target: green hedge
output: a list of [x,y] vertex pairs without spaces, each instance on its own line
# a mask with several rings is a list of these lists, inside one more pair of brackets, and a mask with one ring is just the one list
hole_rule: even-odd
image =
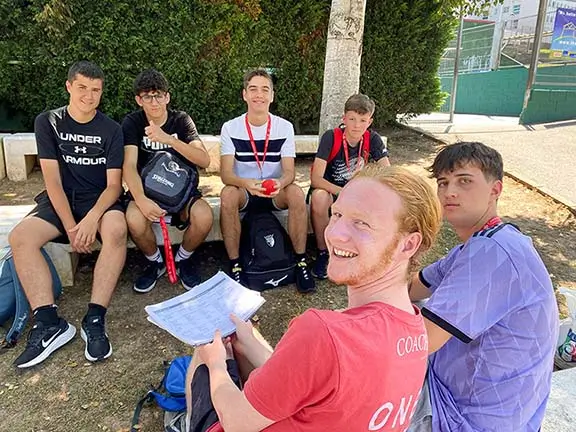
[[417,114],[430,112],[441,106],[444,96],[440,88],[440,81],[437,75],[439,63],[444,50],[453,36],[453,30],[456,22],[452,17],[447,15],[441,1],[421,0],[408,1],[386,0],[369,0],[366,14],[364,48],[362,62],[361,91],[375,98],[378,107],[375,116],[375,125],[394,120],[397,114],[411,113]]
[[[107,74],[101,110],[118,120],[136,107],[131,90],[134,77],[144,68],[155,67],[162,71],[172,84],[173,107],[188,111],[196,122],[201,133],[218,133],[223,122],[245,110],[241,96],[241,78],[246,69],[259,66],[273,68],[276,80],[276,100],[272,110],[294,122],[297,133],[316,133],[320,110],[327,26],[331,0],[169,0],[162,2],[147,0],[132,1],[124,0],[0,0],[0,14],[3,18],[3,30],[0,34],[0,101],[24,117],[23,128],[29,131],[36,113],[67,103],[64,82],[68,66],[78,59],[89,59],[99,64]],[[436,71],[440,56],[451,35],[452,19],[442,14],[439,1],[412,1],[368,0],[364,44],[361,88],[378,101],[377,125],[390,120],[399,112],[425,112],[433,109],[442,101]]]

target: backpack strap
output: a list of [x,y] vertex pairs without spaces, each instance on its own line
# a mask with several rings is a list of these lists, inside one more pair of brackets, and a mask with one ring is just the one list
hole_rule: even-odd
[[140,429],[135,427],[139,424],[139,420],[141,412],[145,404],[151,402],[155,399],[153,394],[163,389],[165,380],[166,373],[169,366],[170,362],[166,361],[163,361],[163,367],[164,371],[162,379],[157,386],[150,385],[150,388],[147,392],[138,402],[135,409],[132,420],[131,425],[130,432],[140,432]]
[[154,399],[152,394],[154,390],[149,390],[138,402],[135,409],[132,420],[130,432],[139,432],[140,428],[136,428],[139,422],[140,415],[144,405],[149,402],[150,402]]
[[26,325],[30,314],[28,301],[27,300],[22,287],[19,281],[12,258],[9,258],[6,263],[9,267],[10,272],[12,276],[12,282],[15,294],[15,310],[13,322],[5,337],[5,343],[3,344],[3,348],[11,348],[15,346]]
[[[184,395],[178,396],[172,395],[167,388],[167,379],[170,374],[172,380],[176,379],[181,382],[183,391],[185,391],[185,382],[187,370],[192,358],[191,356],[178,357],[171,361],[163,361],[163,367],[164,371],[162,380],[156,387],[152,386],[148,392],[138,401],[133,415],[130,432],[140,432],[135,426],[138,425],[141,412],[145,404],[155,401],[159,405],[162,410],[166,411],[177,412],[186,409],[186,400]],[[173,374],[169,373],[172,369]],[[169,382],[168,387],[171,387]]]
[[367,129],[364,134],[363,137],[363,141],[362,156],[364,159],[365,163],[368,163],[369,158],[370,154],[370,137],[371,133],[369,129]]
[[[332,148],[330,154],[328,158],[327,163],[331,162],[337,155],[342,147],[343,141],[343,129],[338,127],[334,129],[334,140]],[[363,157],[365,162],[367,163],[369,158],[370,152],[370,130],[367,129],[364,133],[362,143],[363,143],[362,147],[359,151],[359,156]]]
[[331,151],[327,160],[327,163],[329,163],[336,157],[340,150],[342,146],[343,140],[343,131],[340,127],[336,127],[333,132],[334,134],[333,144],[331,150]]

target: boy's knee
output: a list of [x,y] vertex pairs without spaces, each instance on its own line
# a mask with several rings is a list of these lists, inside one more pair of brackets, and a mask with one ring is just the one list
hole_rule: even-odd
[[191,208],[189,218],[191,226],[197,227],[201,227],[207,229],[211,229],[213,222],[213,215],[212,210],[209,204],[202,200],[198,200]]
[[243,190],[233,186],[226,186],[221,190],[220,205],[220,214],[228,215],[237,214],[243,202]]
[[237,187],[233,186],[225,186],[221,191],[220,198],[221,204],[221,208],[237,208],[239,203],[239,191],[240,191]]
[[329,208],[332,203],[332,196],[329,192],[322,189],[317,189],[313,191],[311,198],[311,206],[313,213],[323,213],[327,212]]
[[103,244],[109,244],[115,247],[126,247],[127,239],[127,227],[126,220],[119,215],[113,218],[109,218],[106,222],[102,224],[101,235]]
[[285,190],[286,192],[286,197],[288,202],[290,206],[305,206],[306,204],[304,194],[302,190],[299,186],[295,184],[288,185]]
[[12,249],[33,248],[39,248],[43,245],[38,244],[37,237],[33,235],[33,234],[27,226],[26,228],[26,223],[21,222],[14,227],[8,236],[8,243]]
[[131,231],[140,231],[146,229],[147,225],[148,225],[148,221],[137,206],[132,204],[127,207],[125,217],[126,223]]
[[26,235],[25,230],[21,229],[19,224],[14,228],[12,230],[8,236],[8,241],[11,248],[14,249],[25,247],[29,242]]

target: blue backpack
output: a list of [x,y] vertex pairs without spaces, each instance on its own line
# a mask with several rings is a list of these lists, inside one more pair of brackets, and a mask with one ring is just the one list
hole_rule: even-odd
[[186,410],[185,388],[186,374],[192,358],[191,356],[183,356],[176,358],[170,362],[164,362],[165,371],[162,380],[158,386],[151,386],[151,388],[137,404],[133,417],[131,427],[131,432],[138,432],[140,428],[138,426],[139,418],[144,404],[154,402],[165,412],[164,419],[164,428],[165,432],[181,432],[183,426]]
[[[1,344],[2,349],[11,348],[15,346],[25,327],[30,314],[30,307],[19,280],[16,271],[13,261],[11,247],[5,247],[0,250],[0,326],[12,320],[11,326]],[[41,251],[49,266],[52,277],[52,282],[55,298],[59,297],[62,291],[62,284],[55,268],[47,253],[42,249]]]

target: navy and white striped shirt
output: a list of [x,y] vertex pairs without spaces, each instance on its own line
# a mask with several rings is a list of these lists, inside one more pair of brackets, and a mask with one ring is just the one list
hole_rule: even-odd
[[[280,178],[282,175],[281,158],[288,157],[295,158],[295,145],[293,125],[288,121],[278,116],[270,114],[271,124],[270,134],[268,147],[261,173],[252,148],[245,123],[245,113],[223,124],[221,132],[221,155],[235,155],[234,172],[238,177],[256,179]],[[250,126],[258,154],[258,159],[262,162],[267,127],[267,123],[260,126]]]

